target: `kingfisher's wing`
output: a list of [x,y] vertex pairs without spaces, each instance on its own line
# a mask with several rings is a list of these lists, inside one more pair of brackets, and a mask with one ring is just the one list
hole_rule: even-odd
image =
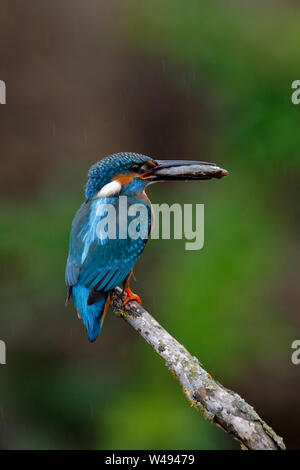
[[[140,256],[148,239],[141,237],[134,239],[128,236],[124,239],[120,238],[119,228],[119,198],[110,197],[108,198],[96,199],[83,204],[75,216],[71,229],[70,240],[70,249],[66,269],[66,284],[70,287],[79,284],[88,288],[92,293],[89,303],[95,298],[95,292],[108,292],[122,282],[127,276]],[[147,202],[138,198],[127,198],[129,208],[133,203],[145,206],[146,222],[149,234],[151,226],[151,208]],[[111,213],[102,210],[108,203],[116,210]],[[110,237],[105,236],[110,222],[112,230]],[[133,222],[134,216],[127,216],[128,225]],[[116,230],[116,238],[111,238],[114,233],[114,223]],[[120,224],[127,223],[123,219]]]

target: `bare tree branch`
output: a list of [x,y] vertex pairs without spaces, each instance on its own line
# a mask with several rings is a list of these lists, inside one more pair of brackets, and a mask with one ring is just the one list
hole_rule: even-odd
[[202,366],[196,357],[192,356],[183,345],[176,340],[141,306],[134,302],[130,302],[124,309],[120,297],[122,292],[120,288],[116,288],[113,293],[112,302],[114,313],[127,321],[150,345],[165,361],[166,365],[173,375],[181,383],[184,393],[193,406],[209,421],[217,425],[230,434],[241,443],[243,448],[255,450],[272,450],[285,449],[282,439],[262,420],[253,408],[236,393],[227,389],[213,378]]

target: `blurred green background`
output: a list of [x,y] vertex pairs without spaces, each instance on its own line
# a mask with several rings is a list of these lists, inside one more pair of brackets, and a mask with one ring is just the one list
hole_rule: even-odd
[[300,448],[300,368],[291,363],[291,342],[300,337],[299,244],[300,108],[291,103],[291,83],[299,77],[300,5],[294,1],[164,1],[29,0],[2,1],[0,20],[0,78],[7,84],[7,105],[0,107],[1,203],[0,233],[1,291],[0,339],[7,343],[7,364],[0,367],[0,448],[41,449],[111,449],[239,449],[238,443],[204,420],[191,406],[159,357],[124,322],[109,314],[102,335],[95,344],[90,344],[72,306],[65,308],[64,271],[71,220],[83,199],[83,188],[89,166],[105,155],[120,151],[141,152],[157,158],[181,158],[214,161],[230,171],[230,177],[220,181],[157,185],[147,190],[152,202],[205,203],[205,245],[201,251],[184,251],[184,241],[151,240],[136,267],[134,290],[141,295],[145,306],[220,382],[241,394],[284,439],[289,448]]

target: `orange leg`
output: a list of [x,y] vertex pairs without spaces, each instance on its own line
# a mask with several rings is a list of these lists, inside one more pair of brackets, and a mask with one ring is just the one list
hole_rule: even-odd
[[124,291],[126,294],[126,296],[123,302],[123,306],[125,307],[128,302],[133,301],[137,301],[140,305],[141,303],[141,301],[138,295],[134,294],[129,287],[127,288],[125,288]]
[[123,286],[122,297],[125,291],[126,295],[126,296],[123,302],[123,306],[124,306],[129,302],[134,300],[141,304],[141,301],[139,297],[131,291],[129,284],[131,276],[135,277],[134,276],[133,271],[133,269],[132,269],[129,274],[126,278],[123,283]]

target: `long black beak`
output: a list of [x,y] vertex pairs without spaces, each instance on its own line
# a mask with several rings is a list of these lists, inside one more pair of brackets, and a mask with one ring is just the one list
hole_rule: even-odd
[[142,175],[142,178],[150,181],[148,182],[175,180],[175,181],[186,180],[202,180],[214,178],[221,178],[228,175],[228,171],[219,167],[213,163],[195,161],[179,160],[156,160],[157,165],[154,168]]

